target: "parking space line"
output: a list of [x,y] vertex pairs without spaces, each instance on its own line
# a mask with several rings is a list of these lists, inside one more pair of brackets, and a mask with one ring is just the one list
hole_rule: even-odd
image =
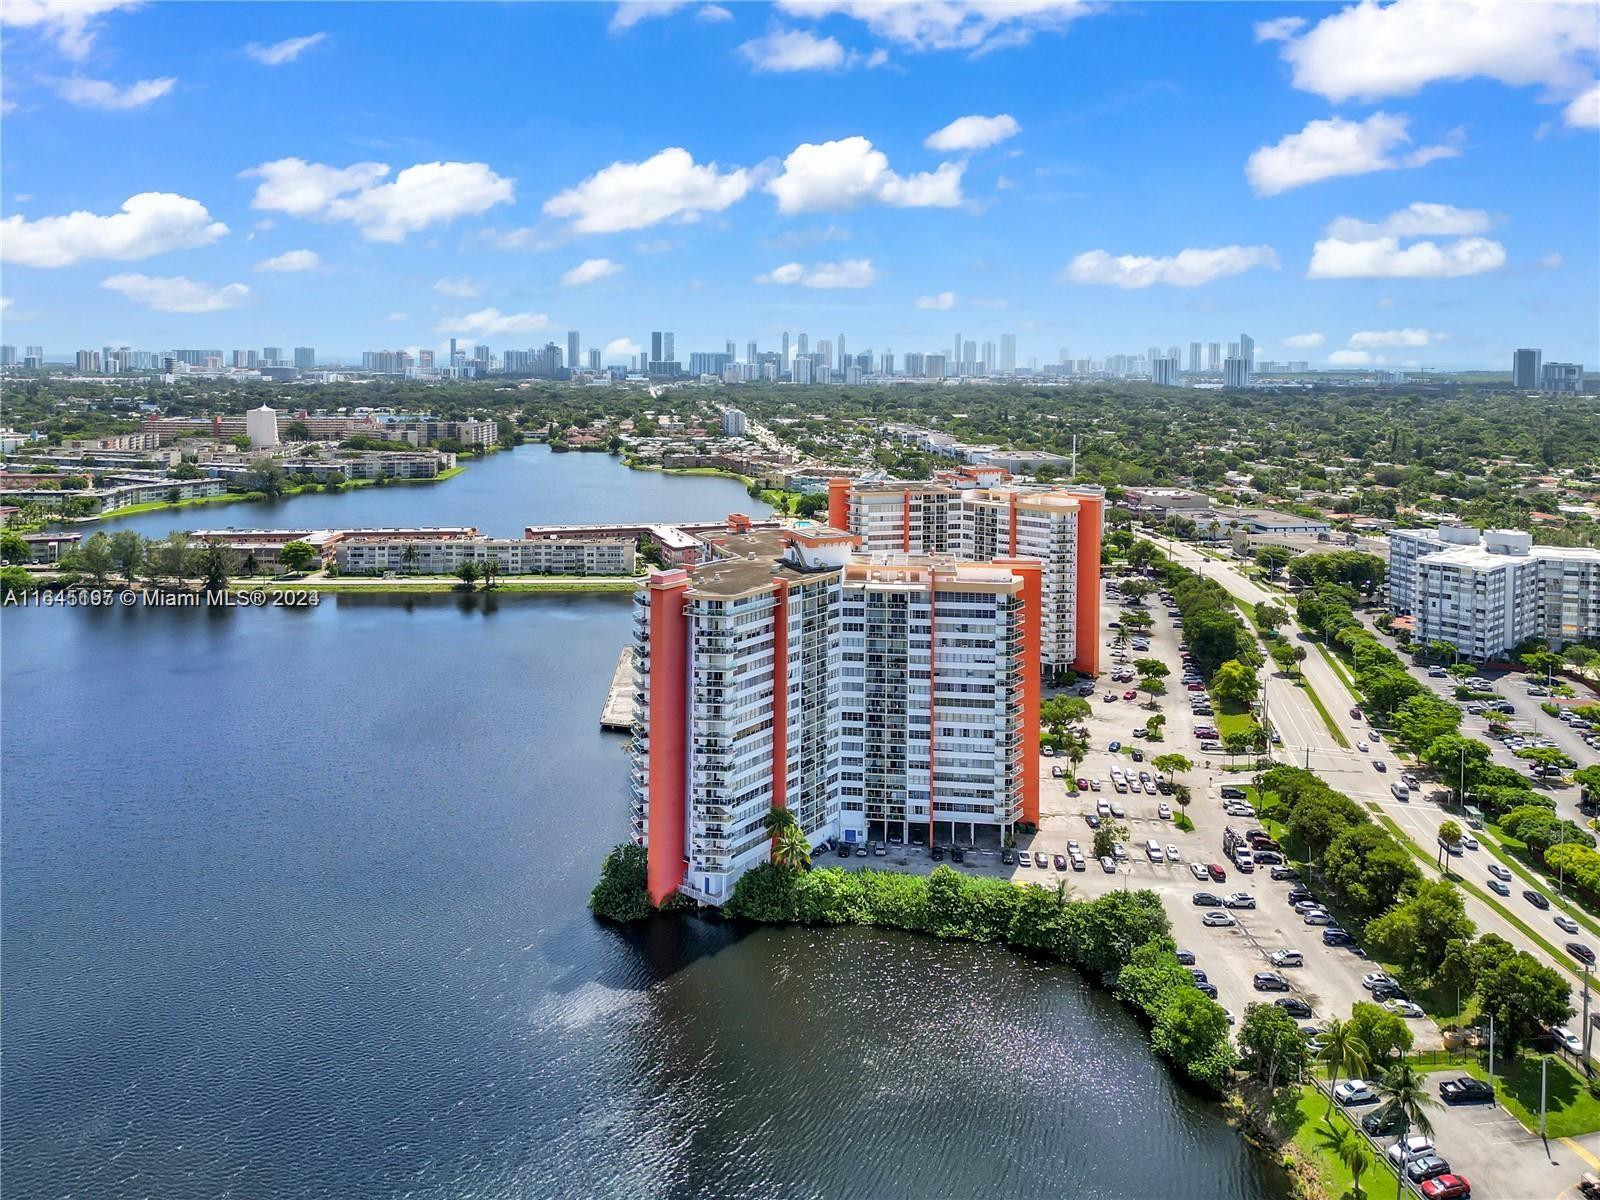
[[1600,1170],[1600,1159],[1590,1152],[1580,1144],[1569,1138],[1560,1138],[1561,1143],[1567,1147],[1580,1157],[1592,1168]]

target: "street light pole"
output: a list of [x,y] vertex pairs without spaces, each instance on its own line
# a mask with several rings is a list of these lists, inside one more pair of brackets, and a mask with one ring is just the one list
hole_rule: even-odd
[[1590,1032],[1591,1028],[1590,1019],[1590,984],[1592,968],[1590,964],[1584,963],[1583,1008],[1583,1028],[1584,1066],[1586,1074],[1592,1074],[1592,1067],[1590,1057]]
[[1547,1083],[1547,1070],[1550,1056],[1544,1055],[1541,1060],[1540,1109],[1540,1134],[1541,1140],[1547,1140],[1546,1133]]

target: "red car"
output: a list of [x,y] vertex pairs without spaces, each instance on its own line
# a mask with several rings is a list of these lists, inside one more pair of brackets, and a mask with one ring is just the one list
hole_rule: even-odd
[[1134,700],[1137,696],[1137,690],[1129,689],[1123,693],[1123,700]]
[[1082,791],[1088,791],[1090,788],[1088,778],[1080,777],[1075,780],[1077,790]]
[[1197,683],[1193,683],[1186,685],[1186,690],[1193,692],[1203,691],[1204,687],[1203,684]]
[[1470,1185],[1464,1177],[1451,1173],[1447,1173],[1423,1182],[1420,1186],[1420,1191],[1425,1200],[1469,1200],[1471,1193]]
[[1213,881],[1220,882],[1225,882],[1226,878],[1226,873],[1223,867],[1215,863],[1207,865],[1207,870]]

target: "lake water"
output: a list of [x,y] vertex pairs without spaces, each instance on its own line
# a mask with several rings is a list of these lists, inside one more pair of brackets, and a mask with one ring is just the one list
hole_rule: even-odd
[[[6,610],[0,618],[4,830],[0,866],[4,1056],[0,1066],[0,1188],[9,1200],[40,1197],[505,1200],[541,1197],[1177,1196],[1239,1200],[1281,1196],[1281,1186],[1212,1109],[1177,1089],[1128,1015],[1072,972],[998,951],[873,931],[737,930],[683,917],[623,932],[594,922],[583,906],[600,858],[628,829],[623,738],[598,732],[598,712],[630,618],[626,597],[331,596],[314,610]],[[625,473],[607,460],[521,451],[479,464],[446,485],[360,494],[413,506],[472,482],[474,471],[546,463],[564,490],[638,480],[671,516],[717,516],[731,483]],[[429,517],[511,532],[528,520],[654,515],[634,505],[584,514],[532,492],[496,511]],[[351,518],[385,524],[425,519],[412,508]],[[274,509],[276,522],[316,505],[309,497]]]
[[544,445],[529,444],[474,460],[463,456],[464,472],[443,482],[354,488],[336,493],[308,493],[273,502],[230,502],[156,511],[74,527],[86,532],[132,528],[147,537],[160,537],[175,529],[218,528],[347,528],[408,525],[475,526],[489,536],[520,537],[526,525],[590,522],[675,521],[718,520],[735,511],[765,516],[771,507],[751,498],[737,480],[706,476],[677,476],[625,468],[618,459],[595,453],[553,453]]

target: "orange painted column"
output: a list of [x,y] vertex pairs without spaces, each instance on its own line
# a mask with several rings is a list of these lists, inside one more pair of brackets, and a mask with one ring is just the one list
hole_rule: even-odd
[[653,573],[648,584],[650,597],[649,626],[650,643],[647,886],[650,899],[658,905],[676,891],[685,878],[688,665],[687,630],[684,614],[689,576],[684,570]]
[[[935,821],[936,777],[935,753],[937,737],[937,690],[939,682],[939,674],[937,650],[939,639],[937,608],[937,582],[930,575],[929,584],[929,603],[930,613],[929,706],[928,817],[927,832],[930,852],[935,843],[934,829]],[[956,841],[953,820],[951,842]]]
[[789,582],[783,578],[775,582],[773,695],[772,805],[779,808],[786,807],[787,762],[788,604]]
[[1018,546],[1018,507],[1019,493],[1011,492],[1009,502],[1009,545],[1006,552],[1011,555],[1016,555],[1020,553]]
[[1009,567],[1013,575],[1022,580],[1023,622],[1022,652],[1024,672],[1023,683],[1022,745],[1019,752],[1023,781],[1023,820],[1038,824],[1040,812],[1039,754],[1042,651],[1042,561],[1032,558],[999,558],[994,560],[997,565]]
[[902,510],[902,551],[909,553],[910,549],[911,523],[911,498],[909,489],[903,493]]
[[833,478],[828,482],[828,525],[843,532],[850,532],[850,496],[851,480],[843,478]]
[[1090,675],[1098,674],[1100,638],[1100,610],[1102,595],[1101,572],[1103,495],[1075,494],[1080,508],[1078,513],[1075,622],[1076,638],[1075,670]]

